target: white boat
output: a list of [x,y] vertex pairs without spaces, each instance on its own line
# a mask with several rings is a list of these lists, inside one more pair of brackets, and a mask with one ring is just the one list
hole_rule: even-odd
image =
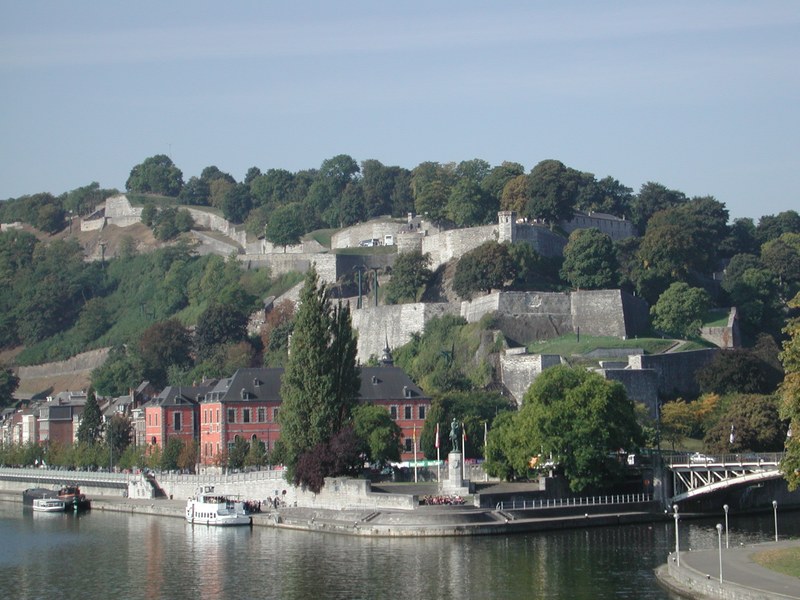
[[188,522],[194,524],[221,526],[252,525],[252,518],[246,513],[244,502],[236,498],[216,493],[213,486],[207,486],[199,489],[195,496],[190,497],[187,501],[185,517]]
[[65,504],[64,500],[57,498],[38,498],[33,500],[32,505],[33,511],[40,512],[65,512]]

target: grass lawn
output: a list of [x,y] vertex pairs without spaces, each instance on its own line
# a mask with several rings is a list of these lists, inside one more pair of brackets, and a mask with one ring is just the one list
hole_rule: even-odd
[[703,327],[724,327],[727,325],[729,316],[729,310],[726,309],[710,310],[704,317],[703,322]]
[[754,562],[768,569],[787,575],[800,578],[800,548],[789,548],[785,549],[780,549],[764,551],[756,553],[751,556]]
[[391,246],[363,247],[342,248],[332,251],[336,254],[345,255],[383,255],[397,253],[397,246],[393,245]]
[[528,346],[529,352],[540,354],[559,354],[563,356],[571,356],[577,354],[584,354],[600,348],[617,349],[632,348],[642,348],[646,354],[657,354],[663,352],[673,344],[673,340],[657,338],[640,338],[624,340],[616,337],[594,336],[581,335],[579,342],[576,334],[568,334],[558,338],[534,343]]
[[315,240],[323,246],[327,248],[331,248],[331,239],[332,235],[338,231],[338,229],[320,229],[308,233],[303,236],[305,238],[310,238]]

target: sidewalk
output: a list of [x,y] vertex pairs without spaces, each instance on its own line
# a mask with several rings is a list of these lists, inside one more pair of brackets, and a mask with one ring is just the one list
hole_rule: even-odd
[[674,560],[674,553],[670,554],[667,569],[659,568],[657,575],[667,585],[685,593],[705,594],[710,597],[751,599],[760,598],[800,598],[800,579],[779,573],[762,567],[753,561],[751,556],[761,551],[800,547],[800,540],[788,540],[731,548],[722,550],[722,574],[723,584],[719,584],[719,549],[713,549],[684,552],[680,552],[680,568]]

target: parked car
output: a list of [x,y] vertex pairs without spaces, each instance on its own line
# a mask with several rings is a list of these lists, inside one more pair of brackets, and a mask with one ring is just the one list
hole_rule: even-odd
[[364,247],[374,247],[379,245],[379,240],[374,238],[372,239],[362,240],[359,244],[359,246]]
[[690,462],[693,463],[708,464],[706,463],[712,462],[712,458],[698,452],[696,452],[690,456]]

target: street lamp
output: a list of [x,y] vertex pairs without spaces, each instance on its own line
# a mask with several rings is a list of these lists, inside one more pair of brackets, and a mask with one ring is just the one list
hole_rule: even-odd
[[729,535],[728,520],[728,516],[729,506],[726,504],[722,506],[725,514],[725,529],[726,549],[730,548],[729,547]]
[[778,540],[778,535],[777,514],[777,501],[773,500],[772,504],[773,508],[774,516],[775,538],[776,543]]
[[722,525],[718,523],[716,527],[718,534],[719,563],[719,580],[721,584],[723,580],[722,567],[722,548],[721,541]]
[[678,505],[676,504],[672,506],[674,511],[673,515],[675,523],[675,550],[676,556],[677,566],[680,567],[679,542],[679,531],[678,527],[679,521]]

